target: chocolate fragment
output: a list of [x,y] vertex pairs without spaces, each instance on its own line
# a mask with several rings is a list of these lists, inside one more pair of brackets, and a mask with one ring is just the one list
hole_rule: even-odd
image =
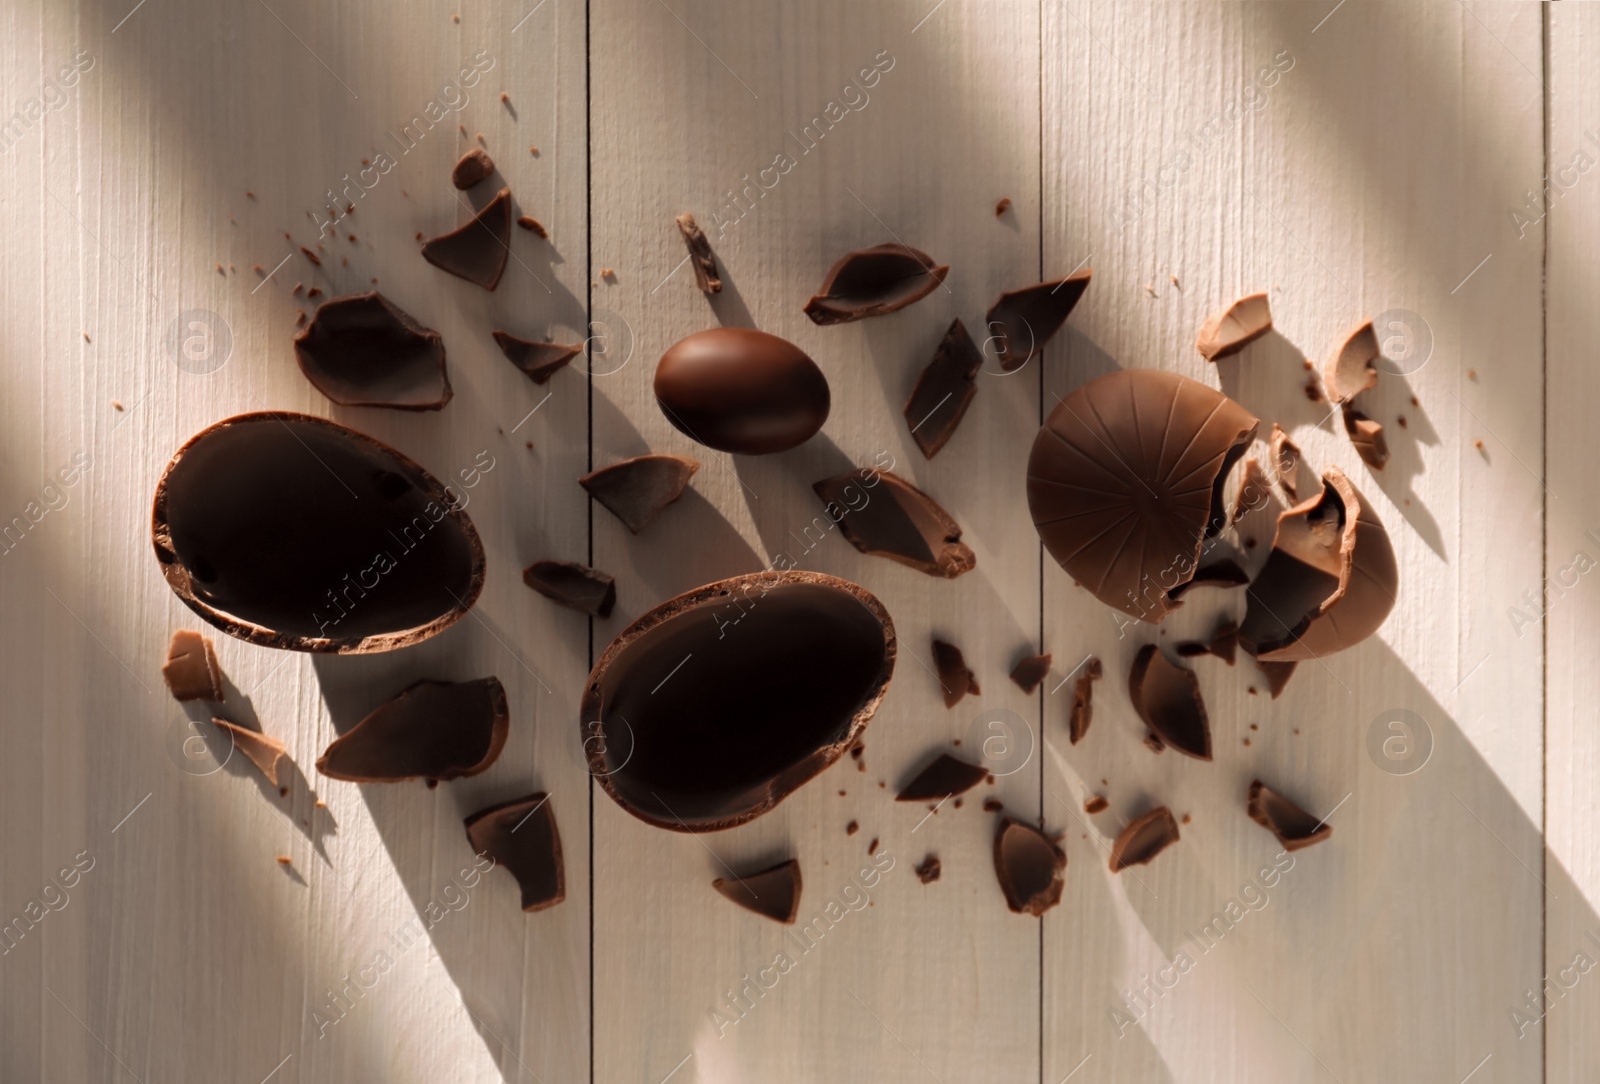
[[998,799],[990,797],[984,800],[982,807],[985,812],[998,812],[1004,809],[1003,803]]
[[1323,374],[1330,400],[1335,403],[1342,403],[1353,398],[1362,391],[1375,386],[1379,375],[1374,361],[1381,353],[1370,319],[1353,329],[1332,352]]
[[261,412],[224,419],[194,436],[173,456],[156,487],[152,531],[156,556],[172,591],[205,620],[233,636],[267,646],[317,652],[360,653],[389,650],[425,640],[457,621],[476,600],[484,580],[485,556],[475,529],[454,495],[416,463],[374,439],[324,419],[287,412]]
[[496,288],[508,261],[512,211],[511,189],[503,188],[471,221],[454,231],[428,240],[422,245],[421,252],[426,260],[442,270],[492,291]]
[[1039,916],[1056,905],[1061,898],[1064,870],[1068,861],[1064,851],[1038,828],[1008,816],[1001,820],[994,840],[993,853],[996,875],[1009,908],[1013,912]]
[[454,166],[451,175],[452,184],[459,190],[467,190],[486,179],[494,172],[495,166],[489,155],[481,148],[473,148],[465,153]]
[[1330,654],[1360,641],[1377,630],[1393,607],[1397,595],[1398,570],[1392,545],[1385,529],[1341,471],[1331,467],[1324,473],[1321,493],[1280,514],[1272,550],[1265,566],[1248,589],[1249,604],[1239,636],[1245,650],[1267,662],[1299,661]]
[[954,578],[974,568],[977,559],[970,548],[960,541],[962,529],[930,496],[890,471],[860,471],[814,482],[813,489],[825,503],[845,538],[862,553],[888,558],[931,575]]
[[1383,426],[1346,402],[1342,406],[1344,424],[1348,436],[1363,461],[1374,470],[1381,470],[1388,461],[1389,453],[1383,431]]
[[943,800],[965,792],[986,778],[987,770],[947,754],[941,754],[900,791],[896,801],[912,801]]
[[1253,780],[1248,791],[1247,812],[1251,819],[1273,833],[1287,851],[1292,852],[1325,840],[1331,836],[1332,828],[1259,780]]
[[686,212],[677,216],[675,220],[689,250],[691,262],[699,289],[706,294],[720,293],[723,284],[717,273],[716,261],[708,240],[692,215]]
[[698,442],[725,452],[760,455],[785,451],[806,442],[824,426],[832,403],[827,379],[810,357],[787,340],[752,328],[724,327],[698,332],[677,342],[662,355],[654,376],[654,394],[663,413],[676,429]]
[[1034,441],[1028,467],[1027,490],[1033,521],[1047,549],[1069,574],[1106,604],[1155,624],[1181,604],[1170,592],[1192,578],[1207,538],[1223,529],[1222,488],[1230,470],[1253,440],[1258,421],[1236,402],[1198,382],[1154,369],[1111,372],[1078,388],[1058,404]]
[[1212,587],[1222,589],[1244,586],[1249,582],[1249,575],[1237,562],[1230,558],[1222,558],[1210,564],[1202,566],[1195,572],[1193,578],[1168,592],[1169,599],[1176,600],[1181,598],[1192,589],[1198,587]]
[[848,836],[852,836],[859,831],[859,823],[853,819],[846,826],[846,832]]
[[1231,618],[1223,618],[1206,646],[1211,655],[1221,658],[1230,666],[1235,664],[1239,633],[1239,624]]
[[1021,659],[1011,671],[1010,676],[1014,683],[1026,693],[1031,695],[1048,674],[1052,663],[1052,655],[1047,653]]
[[231,740],[234,748],[239,749],[274,787],[279,786],[279,765],[286,752],[286,746],[280,741],[261,732],[243,727],[215,716],[212,720]]
[[1085,291],[1092,277],[1092,269],[1085,269],[1062,279],[1049,281],[1002,294],[987,312],[988,333],[995,338],[998,357],[1003,371],[1014,371],[1039,354],[1045,345],[1060,329]]
[[565,897],[564,868],[562,845],[547,794],[540,792],[481,810],[465,819],[466,833],[474,854],[488,857],[515,877],[521,889],[522,910],[527,913],[540,911],[562,902]]
[[1106,798],[1100,795],[1096,794],[1087,799],[1084,804],[1084,811],[1088,814],[1092,815],[1103,811],[1110,805]]
[[1271,462],[1279,485],[1291,501],[1297,499],[1297,482],[1298,468],[1301,456],[1300,450],[1289,438],[1280,425],[1274,422],[1270,437]]
[[1197,759],[1208,761],[1212,759],[1211,739],[1207,714],[1194,671],[1169,662],[1155,644],[1146,644],[1138,653],[1129,676],[1129,692],[1136,713],[1163,743]]
[[923,885],[939,880],[942,870],[942,863],[938,857],[930,853],[925,856],[924,860],[912,869]]
[[1012,205],[1012,200],[1008,197],[1003,197],[996,203],[995,212],[996,217],[1002,216]]
[[602,654],[590,676],[581,705],[580,725],[591,774],[620,806],[649,824],[681,831],[708,831],[737,826],[760,815],[843,756],[855,744],[881,700],[893,669],[897,643],[891,618],[878,600],[862,587],[821,573],[768,571],[712,583],[665,602],[630,625]]
[[637,534],[666,507],[679,499],[701,464],[691,457],[659,454],[651,454],[626,459],[581,477],[578,482],[603,506],[614,514],[632,533]]
[[518,216],[517,221],[518,226],[533,233],[541,239],[547,239],[549,235],[547,228],[534,218],[527,215]]
[[1152,731],[1148,731],[1143,739],[1143,743],[1153,754],[1160,754],[1166,748],[1165,744],[1158,735]]
[[957,318],[947,330],[927,368],[922,372],[903,410],[913,438],[927,459],[933,458],[951,438],[976,393],[975,379],[982,366],[983,358],[961,321]]
[[1272,322],[1267,294],[1262,292],[1240,298],[1227,308],[1212,315],[1201,328],[1197,338],[1197,349],[1206,360],[1213,362],[1236,353],[1272,329]]
[[946,708],[952,707],[969,693],[976,696],[982,693],[972,670],[966,666],[962,652],[956,646],[934,638],[932,645],[935,665]]
[[497,330],[493,332],[493,336],[505,357],[537,384],[541,386],[582,351],[583,345],[567,345],[521,339],[506,332]]
[[417,778],[447,780],[477,775],[492,765],[504,747],[509,725],[509,713],[505,691],[499,680],[491,677],[464,682],[418,681],[367,715],[354,727],[331,743],[316,763],[317,771],[331,778],[355,782],[391,782]]
[[847,254],[832,266],[818,293],[805,306],[804,312],[815,324],[827,326],[890,314],[904,308],[926,296],[943,283],[949,267],[936,264],[925,252],[906,245],[891,243]]
[[1092,697],[1093,683],[1103,676],[1103,665],[1097,657],[1090,657],[1076,683],[1069,718],[1069,733],[1071,744],[1077,745],[1087,733],[1093,716]]
[[1250,456],[1245,460],[1241,473],[1241,479],[1229,520],[1230,524],[1237,524],[1249,513],[1268,506],[1274,499],[1270,480],[1256,457]]
[[1270,697],[1275,700],[1280,696],[1299,662],[1264,662],[1257,660],[1256,666],[1263,673],[1267,680]]
[[180,629],[175,631],[170,642],[167,658],[162,668],[162,676],[175,699],[181,702],[200,701],[221,702],[227,697],[222,674],[211,639],[193,630]]
[[712,887],[728,899],[750,911],[783,924],[793,924],[797,913],[802,887],[801,870],[797,859],[791,859],[776,866],[744,877],[718,878],[712,882]]
[[524,583],[535,591],[569,608],[603,618],[610,616],[616,600],[615,578],[588,566],[574,562],[550,560],[540,560],[529,566],[523,572]]
[[1169,845],[1178,841],[1180,837],[1178,825],[1169,809],[1162,805],[1125,826],[1114,842],[1109,861],[1110,871],[1115,873],[1135,864],[1146,864]]
[[312,384],[333,402],[347,406],[367,406],[411,410],[440,410],[454,395],[447,376],[444,345],[438,332],[424,327],[377,291],[333,298],[320,305],[310,323],[294,336],[294,348],[301,371]]

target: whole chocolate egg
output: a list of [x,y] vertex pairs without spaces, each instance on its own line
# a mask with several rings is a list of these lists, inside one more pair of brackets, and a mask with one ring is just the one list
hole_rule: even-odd
[[759,455],[793,449],[819,431],[828,417],[831,400],[827,379],[809,356],[787,340],[754,329],[717,328],[690,335],[667,350],[658,363],[653,388],[664,415],[679,430],[699,443],[724,452]]

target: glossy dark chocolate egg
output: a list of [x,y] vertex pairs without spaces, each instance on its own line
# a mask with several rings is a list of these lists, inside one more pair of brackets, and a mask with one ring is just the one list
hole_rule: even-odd
[[717,328],[693,334],[669,348],[658,363],[653,389],[663,413],[676,428],[701,444],[726,452],[759,455],[783,451],[798,446],[819,431],[828,417],[831,400],[827,379],[809,356],[787,340],[753,329]]

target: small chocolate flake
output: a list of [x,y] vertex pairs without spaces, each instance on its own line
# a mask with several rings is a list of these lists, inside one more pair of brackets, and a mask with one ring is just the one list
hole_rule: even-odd
[[1108,800],[1103,796],[1096,794],[1085,801],[1084,808],[1085,812],[1092,815],[1104,811],[1109,805]]
[[1103,665],[1097,657],[1091,657],[1087,662],[1075,685],[1069,716],[1069,736],[1072,744],[1077,745],[1086,735],[1093,717],[1092,695],[1093,683],[1103,676]]
[[686,212],[677,216],[675,220],[688,249],[698,288],[704,293],[713,294],[721,292],[723,284],[717,273],[716,260],[709,241],[691,213]]
[[201,701],[221,703],[226,695],[223,675],[211,639],[194,630],[181,629],[174,632],[169,645],[167,658],[162,668],[162,676],[175,699],[181,702]]
[[1227,308],[1212,315],[1201,328],[1197,340],[1197,349],[1206,360],[1214,362],[1237,353],[1273,328],[1267,293],[1256,293],[1239,299]]
[[879,839],[875,836],[868,845],[867,853],[871,856],[876,854],[879,844]]
[[301,246],[300,250],[313,265],[321,266],[321,258],[313,251],[309,247]]
[[1331,836],[1332,828],[1259,780],[1253,780],[1248,789],[1247,812],[1251,819],[1274,834],[1287,851],[1292,852],[1325,840]]
[[276,858],[277,863],[284,866],[292,865],[292,857],[288,855],[278,855]]
[[1060,846],[1036,827],[1008,816],[1000,820],[993,846],[993,857],[996,875],[1009,909],[1015,913],[1039,916],[1059,903],[1067,858]]
[[1012,201],[1008,196],[999,200],[996,204],[994,214],[998,217],[1003,216],[1008,209],[1012,206]]
[[935,639],[932,647],[937,674],[947,708],[952,707],[968,694],[976,696],[981,695],[981,690],[972,670],[966,666],[961,650],[954,645]]
[[859,823],[853,819],[846,826],[846,832],[848,836],[852,836],[859,831]]
[[802,889],[802,878],[798,860],[791,859],[776,866],[744,877],[718,878],[712,882],[713,888],[728,899],[750,911],[784,924],[792,924],[797,913]]
[[896,801],[925,801],[931,799],[944,799],[966,792],[987,776],[985,769],[946,754],[941,754],[900,791]]
[[938,880],[942,871],[942,865],[940,860],[937,856],[930,853],[924,858],[923,862],[914,867],[914,872],[922,884],[926,885]]
[[212,721],[229,737],[234,748],[244,753],[250,761],[270,782],[275,787],[279,785],[279,765],[286,752],[286,746],[281,742],[261,732],[243,727],[223,719],[214,717]]
[[1147,864],[1160,852],[1180,838],[1178,826],[1169,809],[1163,805],[1135,820],[1125,827],[1114,842],[1109,861],[1110,871],[1115,873],[1136,864]]
[[1052,660],[1052,654],[1046,654],[1031,656],[1019,660],[1010,673],[1011,680],[1026,693],[1031,695],[1048,674]]
[[991,797],[984,800],[982,807],[985,812],[998,812],[1004,809],[1003,802],[995,798]]
[[517,220],[518,226],[533,233],[540,238],[548,238],[548,231],[537,219],[527,215],[521,215]]
[[452,184],[459,190],[467,190],[491,176],[495,168],[493,161],[482,148],[473,148],[462,155],[453,168],[451,176]]

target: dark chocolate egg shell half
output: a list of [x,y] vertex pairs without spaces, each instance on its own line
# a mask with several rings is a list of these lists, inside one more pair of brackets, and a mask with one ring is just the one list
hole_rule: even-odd
[[635,621],[603,653],[590,675],[581,706],[581,732],[590,771],[619,806],[653,826],[688,832],[711,831],[740,825],[762,815],[849,750],[881,702],[894,667],[897,645],[892,619],[877,597],[853,583],[817,572],[768,571],[715,582],[669,600]]
[[172,591],[202,618],[230,635],[265,646],[325,653],[367,653],[395,649],[427,639],[457,621],[474,604],[484,582],[485,556],[478,534],[455,496],[418,464],[379,441],[326,419],[290,412],[258,412],[227,418],[196,434],[173,455],[155,489],[152,532],[156,556]]
[[1212,388],[1174,373],[1141,369],[1111,372],[1085,384],[1060,401],[1035,439],[1028,466],[1027,489],[1032,519],[1048,551],[1071,576],[1108,605],[1155,624],[1182,603],[1169,594],[1193,578],[1207,538],[1227,525],[1222,505],[1223,481],[1255,436],[1259,421],[1238,403]]

